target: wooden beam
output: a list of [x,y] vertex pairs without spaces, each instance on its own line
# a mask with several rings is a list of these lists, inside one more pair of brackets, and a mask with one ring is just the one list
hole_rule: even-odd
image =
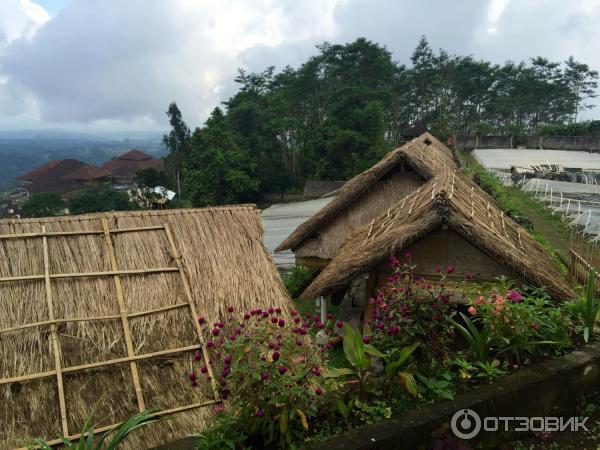
[[[122,287],[120,279],[120,275],[116,274],[114,276],[117,298],[124,334],[128,358],[134,356],[131,332],[129,325]],[[140,411],[146,410],[145,403],[141,386],[137,364],[134,360],[129,362],[132,375],[138,406]],[[107,219],[103,217],[102,222],[105,233],[104,234],[108,249],[112,271],[118,271],[118,267],[111,235]]]
[[328,259],[316,257],[300,257],[296,256],[296,263],[299,265],[312,268],[325,268],[331,261],[331,259]]
[[216,400],[220,400],[220,398],[210,362],[210,360],[200,325],[198,322],[198,315],[195,308],[191,289],[186,275],[184,271],[184,265],[180,254],[178,251],[170,229],[169,224],[165,223],[164,228],[170,247],[172,256],[174,259],[179,270],[185,293],[190,309],[191,318],[195,326],[202,349],[203,358],[211,380],[214,398]]
[[[179,270],[175,267],[164,267],[160,268],[139,269],[127,270],[117,270],[93,272],[71,273],[66,273],[50,274],[50,279],[69,278],[94,277],[113,276],[117,275],[122,276],[139,275],[143,275],[159,273],[177,272]],[[0,278],[0,282],[30,281],[43,280],[45,279],[45,275],[26,275],[22,276],[17,276]]]
[[[67,419],[66,406],[62,373],[61,362],[60,346],[57,334],[57,327],[53,323],[50,327],[50,338],[54,357],[55,371],[57,382],[60,416],[63,436],[69,435]],[[49,253],[47,237],[43,236],[43,247],[44,269],[46,297],[48,310],[48,316],[51,321],[54,320],[53,302],[50,275]],[[45,226],[42,226],[42,232],[45,232]]]
[[[19,239],[45,237],[65,237],[72,236],[97,235],[101,236],[104,234],[104,230],[82,230],[78,231],[43,232],[17,233],[0,235],[0,240],[11,239]],[[111,234],[121,233],[163,230],[163,226],[150,226],[146,227],[139,227],[115,229],[110,229]],[[41,229],[45,229],[44,225]]]

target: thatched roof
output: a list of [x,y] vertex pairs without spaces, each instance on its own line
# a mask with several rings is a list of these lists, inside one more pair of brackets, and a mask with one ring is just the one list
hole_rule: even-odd
[[369,169],[354,177],[345,184],[334,199],[308,220],[300,225],[292,234],[277,247],[274,251],[281,251],[294,248],[301,244],[304,240],[316,235],[323,227],[329,223],[342,212],[348,208],[372,186],[401,164],[405,163],[426,181],[430,179],[445,168],[457,168],[452,153],[446,146],[429,133],[425,133],[405,145],[390,152],[380,161]]
[[499,210],[489,196],[469,179],[457,171],[449,171],[431,180],[414,193],[405,197],[386,212],[351,235],[331,262],[302,294],[302,298],[312,298],[333,293],[346,285],[357,276],[383,265],[391,255],[398,254],[404,249],[440,226],[445,224],[493,259],[510,269],[529,283],[536,286],[545,286],[551,296],[557,300],[572,298],[574,294],[569,285],[555,265],[550,255],[529,233]]
[[57,166],[62,160],[50,160],[44,164],[20,176],[16,177],[19,180],[29,181],[33,181],[41,175],[51,169]]
[[164,167],[164,163],[162,159],[155,159],[151,156],[136,149],[133,149],[122,155],[118,156],[103,164],[102,168],[110,173],[113,178],[125,180],[132,180],[139,171],[152,168],[158,170],[162,170]]
[[[126,448],[137,449],[148,448],[201,430],[215,400],[210,388],[193,390],[186,376],[194,364],[193,356],[199,345],[196,315],[204,315],[210,323],[225,315],[227,306],[232,305],[238,311],[273,305],[289,311],[289,298],[271,259],[262,244],[262,230],[259,212],[253,205],[201,209],[125,212],[37,219],[0,221],[0,394],[0,449],[22,447],[31,437],[58,438],[66,429],[71,436],[77,433],[88,415],[93,413],[99,429],[117,423],[139,410],[141,400],[145,407],[169,411],[185,411],[170,421],[159,423],[134,434]],[[61,408],[66,419],[61,420]]]

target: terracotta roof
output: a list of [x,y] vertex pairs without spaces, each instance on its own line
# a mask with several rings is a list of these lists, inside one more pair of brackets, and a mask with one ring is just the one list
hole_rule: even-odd
[[63,176],[62,178],[65,180],[91,181],[109,177],[110,173],[106,170],[95,166],[86,164]]
[[162,170],[164,166],[164,163],[162,159],[154,159],[153,157],[142,152],[134,149],[103,164],[102,169],[106,170],[114,178],[124,180],[132,180],[139,171],[151,168],[158,170]]
[[140,161],[144,160],[153,159],[152,156],[145,153],[137,149],[133,149],[115,158],[116,159],[126,161]]
[[47,171],[52,169],[62,162],[62,160],[51,160],[36,168],[31,171],[17,177],[17,179],[27,181],[33,181],[41,175]]
[[66,179],[65,177],[79,170],[88,165],[80,161],[73,159],[66,159],[61,161],[51,169],[47,170],[35,179],[32,184],[27,187],[31,192],[53,192],[64,193],[76,189],[81,186],[81,181],[74,179]]

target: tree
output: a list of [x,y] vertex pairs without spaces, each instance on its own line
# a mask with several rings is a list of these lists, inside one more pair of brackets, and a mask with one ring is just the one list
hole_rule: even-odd
[[175,102],[171,102],[166,113],[169,118],[169,121],[172,128],[168,135],[163,135],[163,143],[170,152],[166,159],[167,167],[174,181],[174,184],[177,188],[177,192],[180,198],[182,193],[181,188],[181,175],[182,165],[188,154],[188,146],[190,138],[190,130],[183,120],[181,112]]
[[134,181],[138,186],[143,187],[147,187],[151,188],[159,186],[166,187],[172,187],[168,177],[164,171],[159,171],[153,168],[149,168],[137,172],[135,176]]
[[217,205],[250,201],[254,199],[259,187],[260,182],[255,176],[255,165],[254,160],[249,153],[236,144],[235,135],[231,129],[224,114],[219,108],[215,108],[203,129],[198,128],[194,131],[190,143],[190,156],[186,166],[184,179],[187,193],[195,206]]
[[50,217],[63,214],[65,209],[66,205],[60,194],[52,192],[33,193],[23,205],[22,209],[24,217]]
[[598,71],[591,70],[588,65],[575,61],[574,57],[570,56],[565,62],[566,66],[563,77],[563,81],[570,90],[572,98],[572,105],[573,121],[576,123],[578,112],[593,107],[585,103],[585,99],[597,97],[596,90],[598,87],[598,81],[599,75]]
[[107,185],[90,185],[73,196],[70,201],[70,210],[72,214],[77,214],[112,211],[123,211],[139,209],[138,205],[130,200],[128,192],[114,189]]

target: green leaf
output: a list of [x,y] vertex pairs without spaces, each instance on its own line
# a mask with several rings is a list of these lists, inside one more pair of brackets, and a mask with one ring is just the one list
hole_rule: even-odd
[[399,358],[395,361],[387,365],[386,366],[385,371],[388,378],[392,378],[394,375],[400,368],[404,363],[416,349],[419,345],[419,341],[409,346],[407,346],[401,349]]
[[279,419],[280,430],[282,434],[285,434],[288,428],[288,410],[284,409]]
[[369,363],[369,360],[365,353],[363,340],[359,333],[346,323],[344,326],[344,332],[343,347],[346,358],[350,363],[352,365],[358,369],[362,369],[368,367]]
[[398,375],[399,379],[401,379],[403,383],[410,395],[415,399],[418,395],[418,389],[416,381],[413,374],[406,372],[399,372]]
[[364,344],[364,352],[371,355],[377,357],[382,358],[384,357],[383,353],[376,349],[376,348],[369,344]]
[[354,373],[351,369],[347,368],[338,368],[330,367],[325,370],[324,375],[325,378],[337,378],[343,376],[351,375]]

